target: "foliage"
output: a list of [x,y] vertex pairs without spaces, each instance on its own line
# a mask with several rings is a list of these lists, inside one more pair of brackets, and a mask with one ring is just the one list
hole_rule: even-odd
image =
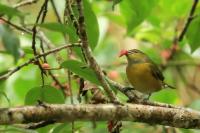
[[198,18],[194,18],[194,19],[189,27],[188,31],[186,35],[186,36],[188,39],[188,41],[190,45],[192,51],[195,51],[199,46],[199,44],[200,40],[198,36],[199,34],[199,30],[198,30],[200,27],[200,17],[196,17]]
[[87,65],[81,62],[80,62],[73,60],[68,60],[64,62],[60,65],[64,68],[66,68],[73,72],[79,76],[95,84],[100,85],[100,84],[93,70],[87,67]]

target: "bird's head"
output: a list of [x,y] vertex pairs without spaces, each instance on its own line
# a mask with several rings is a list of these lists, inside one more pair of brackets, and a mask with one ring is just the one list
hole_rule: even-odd
[[141,62],[145,61],[148,57],[146,54],[141,51],[137,49],[133,49],[131,50],[121,50],[120,55],[119,53],[119,57],[121,57],[125,55],[127,58],[129,62]]

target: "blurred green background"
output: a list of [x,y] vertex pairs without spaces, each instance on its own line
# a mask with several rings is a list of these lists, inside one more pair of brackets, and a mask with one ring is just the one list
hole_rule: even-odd
[[[88,1],[84,0],[84,7],[86,24],[89,41],[94,56],[101,67],[107,74],[109,78],[124,85],[129,85],[125,73],[125,58],[118,58],[118,54],[121,49],[129,49],[136,48],[141,50],[148,54],[153,61],[160,65],[161,69],[164,66],[163,72],[166,82],[178,89],[172,90],[166,89],[155,93],[151,96],[150,100],[193,108],[200,111],[200,60],[200,49],[198,48],[200,45],[200,18],[199,14],[200,8],[200,4],[197,5],[193,20],[189,27],[183,40],[177,44],[176,48],[174,48],[174,38],[177,38],[183,29],[193,3],[191,0],[140,0],[94,0]],[[34,104],[36,100],[41,98],[45,101],[52,103],[70,103],[70,93],[66,86],[66,97],[64,97],[62,93],[55,84],[55,83],[49,76],[45,76],[45,82],[46,88],[44,97],[39,97],[43,92],[39,91],[41,87],[42,83],[39,67],[31,63],[5,80],[0,80],[0,107],[13,107]],[[32,42],[32,36],[22,31],[17,30],[0,19],[0,76],[8,71],[23,63],[34,56],[31,48]],[[44,24],[39,25],[40,30],[44,32],[53,45],[53,47],[58,47],[64,44],[78,42],[74,29],[70,23],[67,23],[58,25],[58,21],[51,3],[48,1],[48,8]],[[35,3],[18,8],[17,11],[12,11],[13,7],[23,0],[0,0],[0,16],[7,20],[10,18],[11,22],[22,27],[31,28],[35,22],[38,13],[44,1],[45,0],[39,0]],[[156,133],[175,133],[196,133],[200,131],[196,130],[190,130],[143,124],[132,122],[123,122],[122,133],[147,133],[151,132]],[[35,130],[27,130],[14,126],[0,126],[0,132],[13,133],[17,132],[38,133],[60,133],[71,132],[71,123],[65,123],[63,124],[54,124]],[[107,127],[107,122],[75,122],[75,133],[97,133],[108,132]],[[67,51],[63,50],[56,54],[47,56],[48,64],[53,68],[59,67],[61,63],[68,60]],[[66,70],[52,70],[52,72],[59,80],[63,85],[68,86],[68,79],[66,74]],[[54,0],[56,8],[62,21],[66,19],[64,15],[65,5],[65,0]],[[77,97],[79,85],[74,75],[72,78],[72,91],[74,103],[79,104]],[[73,59],[80,61],[84,61],[80,56],[80,49],[73,49]],[[117,97],[125,103],[127,99],[123,94],[116,92]],[[172,59],[168,58],[173,47],[176,51]],[[36,43],[38,50],[40,49],[40,42],[38,39]],[[92,95],[89,91],[86,98],[91,99]],[[63,37],[63,33],[67,36],[67,40]],[[69,29],[62,28],[63,25]],[[83,99],[83,103],[88,101]],[[45,45],[45,50],[48,50]]]

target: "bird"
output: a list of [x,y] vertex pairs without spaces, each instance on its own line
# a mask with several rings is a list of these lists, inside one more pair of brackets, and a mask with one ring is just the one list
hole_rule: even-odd
[[158,65],[153,62],[146,54],[141,51],[137,49],[133,49],[131,50],[121,50],[119,57],[126,56],[128,64],[127,65],[126,69],[126,73],[128,80],[130,83],[134,88],[136,90],[144,94],[150,95],[147,97],[149,98],[153,92],[156,92],[162,89],[163,88],[170,88],[175,89],[174,87],[164,82],[164,77],[162,73],[158,67]]

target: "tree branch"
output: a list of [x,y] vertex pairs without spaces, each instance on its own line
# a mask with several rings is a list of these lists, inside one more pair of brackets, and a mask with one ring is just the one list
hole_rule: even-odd
[[94,105],[90,104],[80,105],[70,105],[62,104],[58,105],[54,104],[48,105],[44,106],[28,106],[13,108],[0,108],[0,124],[4,125],[8,124],[31,123],[35,123],[43,121],[55,120],[56,122],[77,121],[97,121],[120,120],[127,121],[142,122],[152,124],[171,126],[179,128],[195,128],[200,129],[200,112],[195,111],[190,109],[180,109],[161,107],[151,106],[147,105],[131,104],[127,104],[123,106],[119,105],[107,104],[102,104]]
[[82,3],[82,0],[76,0],[77,4],[77,6],[79,14],[78,25],[79,35],[82,43],[82,47],[86,57],[89,62],[88,62],[90,66],[94,71],[96,73],[97,77],[102,85],[104,89],[108,95],[108,98],[109,96],[111,102],[117,103],[118,102],[114,94],[110,88],[109,84],[107,83],[103,73],[100,67],[92,55],[91,50],[88,43],[88,39],[87,35],[86,30],[84,19]]
[[18,8],[24,6],[33,4],[38,2],[38,0],[25,0],[21,2],[16,4],[17,5],[12,6],[15,8]]
[[13,74],[18,71],[22,68],[34,62],[38,59],[44,56],[48,56],[47,55],[61,51],[63,49],[65,49],[71,47],[77,47],[75,46],[80,47],[80,46],[79,44],[75,45],[73,44],[71,45],[66,45],[53,49],[41,54],[39,54],[34,57],[30,59],[26,62],[21,65],[20,65],[15,68],[11,70],[7,73],[3,75],[0,75],[0,80],[6,79]]
[[[17,30],[24,32],[28,34],[32,35],[32,30],[27,28],[25,28],[21,26],[19,26],[13,23],[12,22],[1,17],[0,16],[0,20],[4,20],[3,21],[11,26]],[[36,37],[40,39],[46,44],[48,48],[53,48],[54,47],[54,43],[53,45],[50,41],[45,35],[42,31],[38,30],[38,34],[36,34]]]
[[59,23],[62,23],[62,21],[57,9],[55,4],[54,0],[50,0],[52,6],[57,19]]
[[183,41],[182,40],[188,28],[194,17],[193,15],[195,11],[196,7],[198,3],[198,0],[193,0],[193,4],[191,9],[190,12],[189,17],[188,15],[187,21],[178,39],[179,41]]

